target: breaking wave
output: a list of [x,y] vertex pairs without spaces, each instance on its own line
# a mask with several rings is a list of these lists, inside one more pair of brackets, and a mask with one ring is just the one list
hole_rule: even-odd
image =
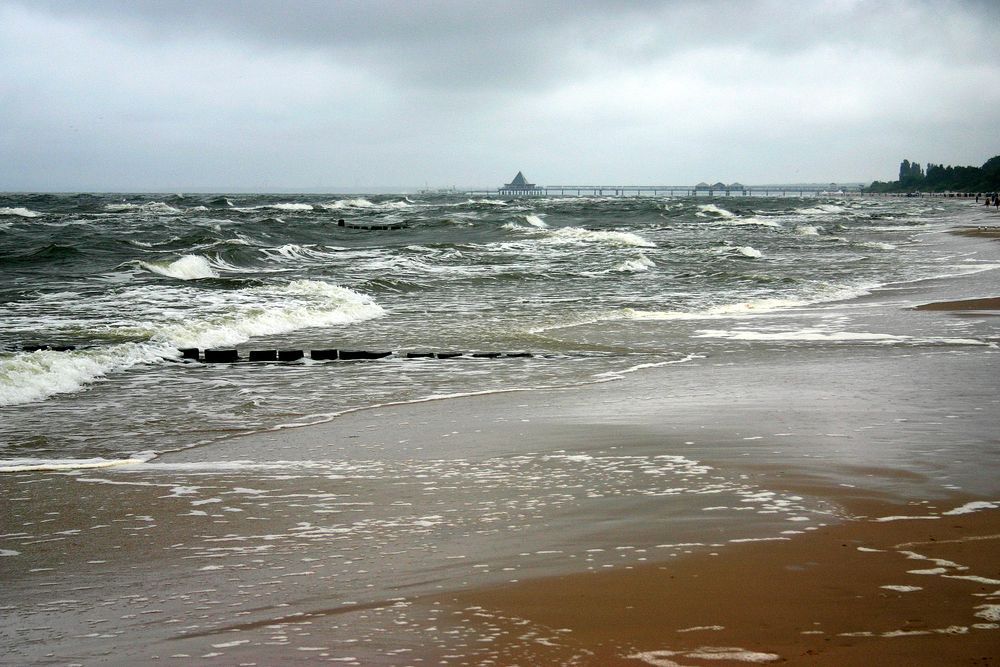
[[75,392],[112,372],[126,370],[138,364],[161,362],[166,357],[178,356],[177,351],[164,345],[127,343],[97,348],[67,352],[43,351],[17,353],[7,358],[0,358],[0,406],[15,405],[43,400],[57,394]]
[[7,216],[14,216],[28,218],[40,217],[44,214],[22,207],[0,207],[0,215]]
[[142,204],[126,203],[106,204],[104,210],[108,212],[127,212],[132,211],[146,213],[171,214],[182,214],[181,210],[162,202],[148,202]]
[[655,267],[654,263],[644,255],[640,255],[639,257],[627,260],[617,265],[613,270],[615,272],[621,272],[625,273],[632,272],[643,272]]
[[549,243],[600,243],[617,246],[655,248],[655,244],[634,233],[629,232],[589,230],[575,227],[566,227],[549,232],[543,241]]
[[219,306],[220,313],[195,316],[163,323],[137,323],[131,330],[147,335],[144,341],[113,344],[60,352],[45,350],[0,355],[0,406],[37,402],[58,394],[75,392],[113,373],[126,371],[134,366],[159,363],[179,357],[178,348],[230,346],[245,342],[256,336],[279,334],[306,328],[348,324],[382,316],[385,311],[368,296],[350,289],[319,281],[300,280],[283,285],[233,291]]
[[186,255],[172,262],[149,262],[143,261],[139,262],[140,266],[152,272],[169,277],[184,280],[189,280],[209,278],[218,278],[220,275],[205,257],[198,255]]
[[371,297],[347,288],[320,281],[298,280],[282,286],[251,288],[242,292],[249,302],[230,306],[228,311],[217,315],[185,320],[179,323],[163,326],[154,331],[153,340],[168,343],[174,347],[195,347],[204,348],[234,345],[245,342],[256,336],[274,335],[306,328],[348,324],[382,316],[385,312]]

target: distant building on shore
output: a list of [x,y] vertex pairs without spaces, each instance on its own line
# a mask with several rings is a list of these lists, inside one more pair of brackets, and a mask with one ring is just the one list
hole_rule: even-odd
[[745,191],[747,187],[738,182],[734,182],[728,185],[721,182],[717,182],[713,184],[709,184],[705,182],[701,182],[694,186],[694,190],[696,191],[706,190],[711,192],[718,191],[724,192],[737,191]]
[[536,184],[528,182],[520,170],[512,181],[503,185],[498,191],[500,195],[537,195],[543,193],[543,189],[538,187]]

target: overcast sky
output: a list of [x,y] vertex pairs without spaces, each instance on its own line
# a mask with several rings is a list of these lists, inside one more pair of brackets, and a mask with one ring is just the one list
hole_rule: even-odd
[[538,184],[692,184],[699,181],[761,183],[893,180],[900,160],[976,166],[1000,152],[1000,2],[984,1],[679,2],[553,1],[410,1],[0,0],[0,190],[252,190],[402,187],[497,187],[519,171]]

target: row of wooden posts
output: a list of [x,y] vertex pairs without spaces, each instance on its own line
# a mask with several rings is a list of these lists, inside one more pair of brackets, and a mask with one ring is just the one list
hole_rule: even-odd
[[309,358],[316,361],[351,360],[374,360],[394,356],[410,359],[428,358],[439,359],[449,359],[463,357],[494,359],[499,358],[525,358],[534,356],[529,352],[479,352],[467,353],[454,351],[442,352],[415,352],[397,353],[390,351],[351,350],[329,349],[316,349],[310,350],[296,349],[280,350],[276,349],[260,350],[250,350],[246,357],[241,357],[237,349],[206,349],[202,352],[199,348],[180,348],[182,358],[207,363],[266,362],[293,362]]

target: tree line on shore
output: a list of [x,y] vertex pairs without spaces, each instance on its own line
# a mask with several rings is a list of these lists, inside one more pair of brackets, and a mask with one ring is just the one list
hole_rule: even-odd
[[875,181],[865,190],[869,192],[963,192],[976,193],[1000,191],[1000,155],[988,159],[981,167],[965,166],[946,166],[939,164],[927,163],[926,170],[918,163],[904,159],[900,165],[898,180],[889,182]]

